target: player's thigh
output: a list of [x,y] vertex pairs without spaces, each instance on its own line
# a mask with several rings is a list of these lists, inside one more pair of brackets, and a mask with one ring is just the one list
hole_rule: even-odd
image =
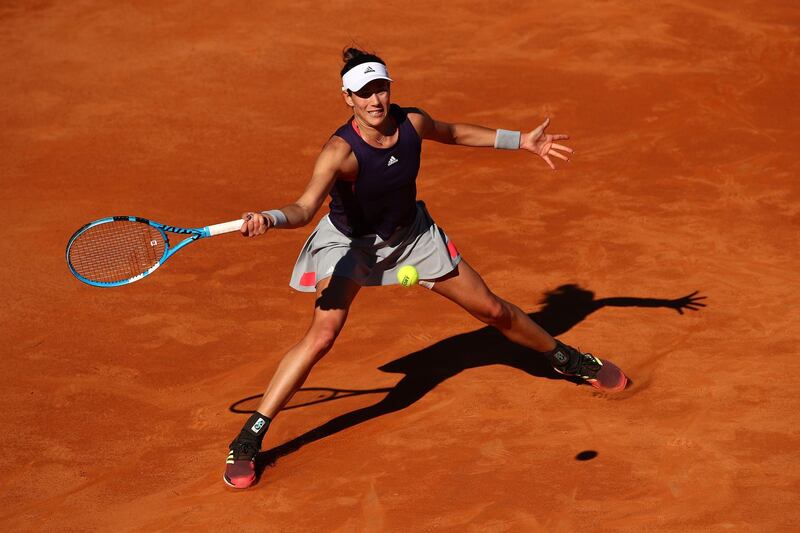
[[482,278],[463,258],[457,268],[455,275],[449,275],[435,283],[432,290],[456,303],[475,316],[483,320],[491,321],[500,317],[504,311],[504,302],[491,291]]
[[309,331],[313,335],[331,337],[331,342],[336,337],[343,327],[348,315],[350,306],[361,288],[358,284],[347,278],[336,276],[331,276],[320,281],[317,285],[315,305],[312,323]]

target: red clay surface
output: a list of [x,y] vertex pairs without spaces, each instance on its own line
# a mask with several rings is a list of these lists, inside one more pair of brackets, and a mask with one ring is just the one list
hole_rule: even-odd
[[[795,2],[639,2],[460,2],[456,8],[433,3],[294,2],[270,6],[257,2],[5,2],[0,6],[2,211],[3,381],[0,529],[27,531],[237,530],[242,531],[786,531],[798,529],[799,455],[797,375],[800,198],[797,152],[800,142],[798,9]],[[613,360],[629,373],[635,384],[620,395],[607,396],[558,378],[451,304],[423,289],[364,289],[335,350],[316,367],[301,393],[270,429],[265,447],[273,461],[254,490],[227,491],[221,480],[228,443],[241,425],[260,394],[281,354],[306,328],[314,297],[293,292],[286,283],[306,230],[282,231],[249,241],[232,234],[190,246],[146,281],[109,291],[85,286],[69,276],[63,257],[66,240],[84,222],[112,214],[136,214],[174,225],[206,225],[294,200],[304,187],[319,148],[348,114],[338,92],[341,48],[354,40],[384,56],[395,79],[393,101],[422,107],[438,119],[525,130],[552,116],[551,133],[569,133],[577,156],[554,173],[532,155],[426,144],[419,188],[432,213],[494,290],[521,306],[561,338]],[[706,308],[678,314],[673,301],[698,290]],[[321,402],[318,389],[358,390]]]

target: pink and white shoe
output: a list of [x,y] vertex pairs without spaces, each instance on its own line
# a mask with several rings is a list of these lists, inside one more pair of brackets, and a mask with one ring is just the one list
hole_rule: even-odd
[[256,444],[245,440],[236,439],[231,443],[223,479],[227,485],[237,489],[244,489],[249,487],[256,481],[255,464],[255,457],[259,450]]

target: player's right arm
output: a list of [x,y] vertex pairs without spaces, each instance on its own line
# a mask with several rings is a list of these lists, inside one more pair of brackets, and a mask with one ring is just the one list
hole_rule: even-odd
[[[312,220],[326,198],[337,179],[354,175],[357,171],[357,162],[350,146],[340,137],[332,136],[325,144],[315,164],[311,179],[302,195],[294,202],[280,208],[288,222],[280,227],[284,228],[298,228],[306,225]],[[259,213],[245,213],[242,217],[246,219],[242,229],[242,234],[246,236],[260,235],[273,226],[275,222],[271,216],[266,216]]]

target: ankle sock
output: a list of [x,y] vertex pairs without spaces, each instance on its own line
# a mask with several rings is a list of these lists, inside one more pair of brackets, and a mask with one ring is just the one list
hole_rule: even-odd
[[564,368],[569,364],[570,360],[568,352],[564,349],[564,345],[560,341],[556,340],[556,345],[554,349],[548,352],[544,352],[543,354],[548,360],[553,367]]
[[250,416],[235,440],[245,440],[256,443],[260,449],[264,437],[271,422],[270,418],[256,411]]

